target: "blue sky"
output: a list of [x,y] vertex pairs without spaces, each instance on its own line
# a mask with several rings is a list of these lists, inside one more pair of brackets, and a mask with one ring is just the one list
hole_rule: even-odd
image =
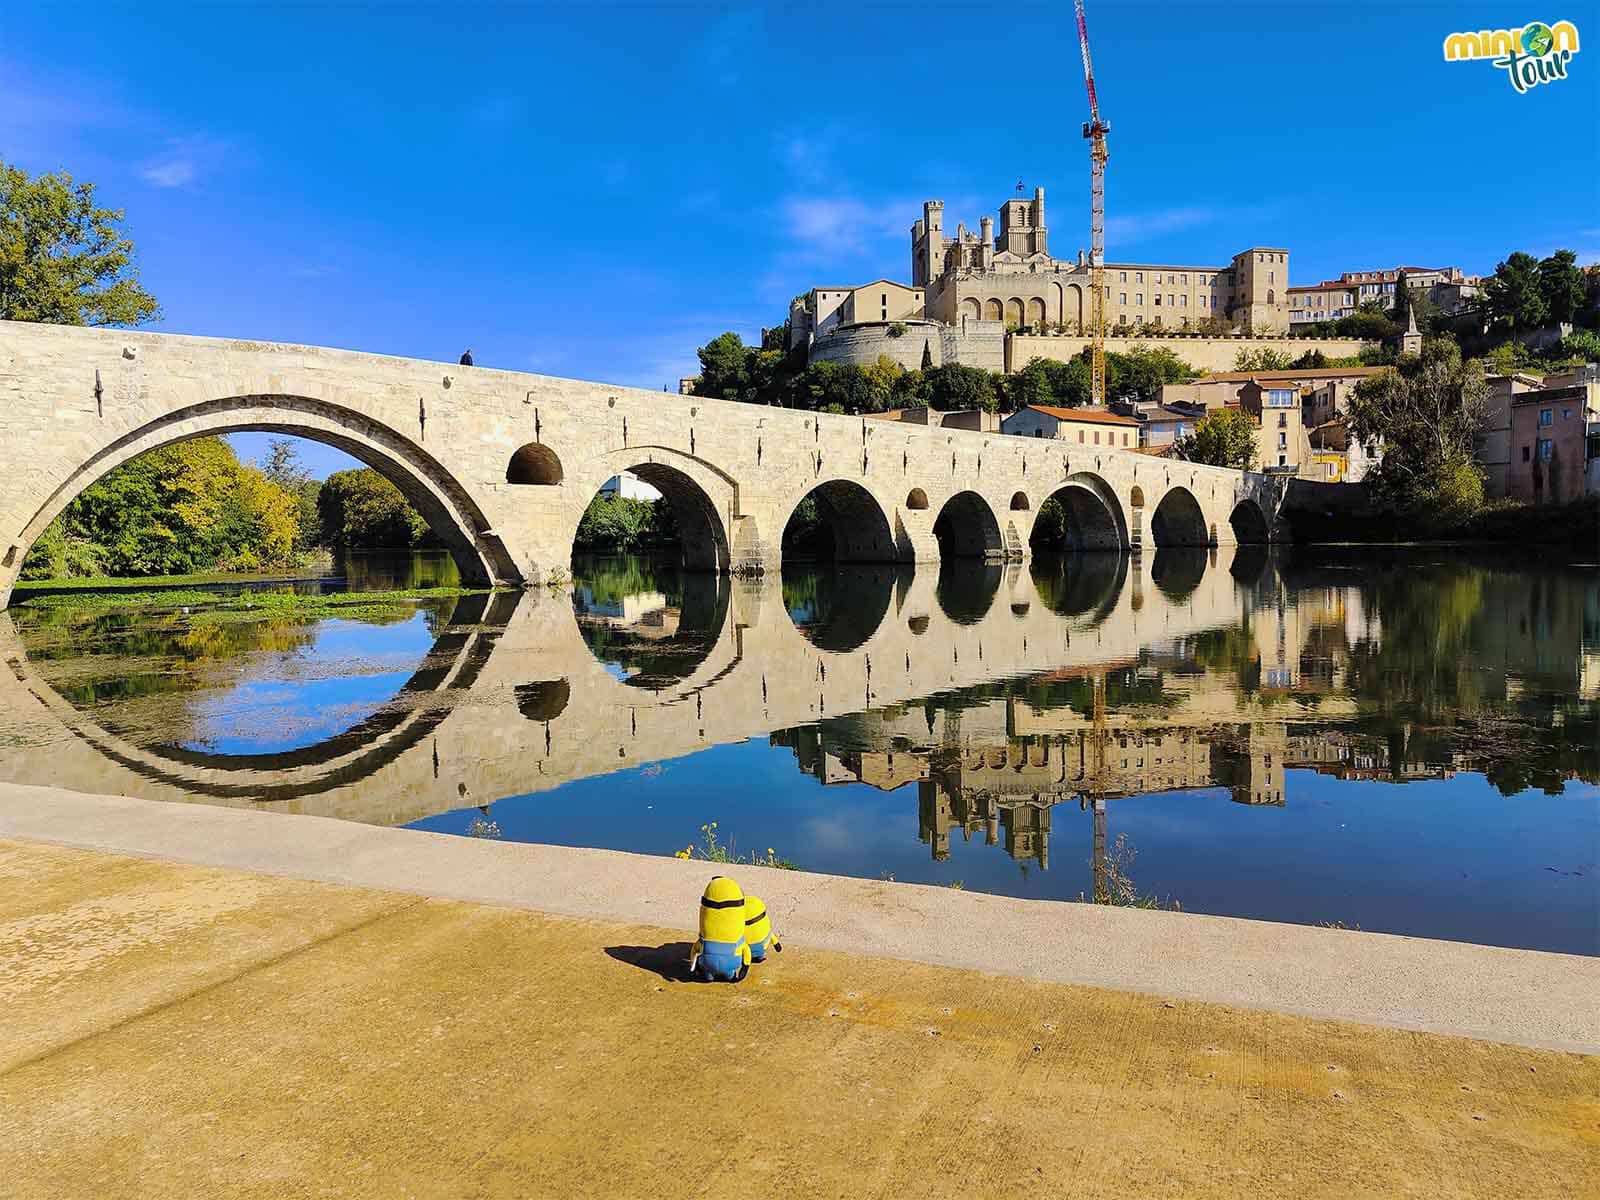
[[[947,228],[995,210],[1020,180],[1047,188],[1052,251],[1065,257],[1087,240],[1088,162],[1078,127],[1086,112],[1070,3],[840,6],[220,7],[7,5],[0,12],[0,155],[33,171],[62,168],[100,184],[104,200],[127,209],[147,285],[165,305],[163,330],[321,344],[452,361],[470,344],[481,364],[659,388],[694,370],[696,346],[729,327],[752,339],[806,287],[908,276],[908,229],[925,197],[945,200]],[[1111,257],[1217,264],[1251,243],[1289,246],[1294,282],[1405,262],[1487,271],[1510,250],[1567,247],[1600,259],[1600,22],[1589,4],[1552,11],[1513,4],[1137,4],[1090,0],[1089,19],[1103,110],[1114,121],[1107,183]],[[1518,95],[1491,64],[1442,61],[1448,32],[1571,18],[1586,41],[1565,80]]]

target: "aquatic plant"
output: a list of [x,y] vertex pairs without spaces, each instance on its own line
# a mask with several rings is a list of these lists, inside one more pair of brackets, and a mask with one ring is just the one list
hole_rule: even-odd
[[786,870],[799,870],[798,865],[793,861],[779,856],[773,847],[768,847],[764,855],[754,852],[743,857],[737,852],[735,840],[730,838],[725,845],[717,835],[718,823],[713,821],[700,826],[702,836],[700,844],[692,843],[673,853],[675,858],[685,860],[696,859],[720,864],[760,866]]

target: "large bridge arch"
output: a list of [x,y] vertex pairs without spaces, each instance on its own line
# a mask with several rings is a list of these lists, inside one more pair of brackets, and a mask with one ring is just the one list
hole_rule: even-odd
[[[1107,480],[1095,472],[1081,471],[1069,474],[1049,487],[1045,499],[1054,499],[1066,517],[1065,548],[1074,551],[1127,549],[1130,544],[1127,519],[1115,491]],[[1038,511],[1030,530],[1030,543],[1037,549],[1049,531],[1039,524]]]
[[1005,557],[1006,550],[998,518],[987,500],[977,491],[965,490],[954,494],[943,505],[933,526],[933,531],[938,543],[941,558],[979,558],[997,560]]
[[740,513],[738,484],[728,474],[703,459],[669,446],[646,445],[619,448],[568,466],[569,498],[559,539],[569,558],[582,516],[592,498],[607,481],[627,471],[662,493],[678,524],[681,547],[681,566],[686,570],[726,572],[732,567],[735,544],[756,541],[755,520]]
[[1155,509],[1150,521],[1151,538],[1156,547],[1205,547],[1215,540],[1200,503],[1189,489],[1176,484],[1168,489]]
[[868,488],[853,480],[834,478],[814,485],[790,505],[781,536],[787,536],[788,525],[803,502],[809,498],[816,503],[820,519],[826,524],[833,546],[833,560],[840,563],[891,563],[899,561],[902,556],[888,510]]
[[509,584],[522,582],[516,564],[465,487],[421,445],[367,415],[324,400],[287,395],[234,395],[176,408],[111,439],[85,455],[52,488],[21,529],[12,536],[0,560],[0,602],[9,597],[27,553],[48,525],[85,489],[116,468],[154,449],[199,437],[258,431],[296,436],[334,446],[376,470],[395,485],[424,518],[455,559],[465,583]]

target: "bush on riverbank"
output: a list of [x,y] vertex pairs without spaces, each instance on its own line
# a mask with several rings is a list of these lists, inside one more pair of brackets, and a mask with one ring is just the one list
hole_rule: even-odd
[[1588,497],[1563,505],[1531,505],[1515,500],[1488,501],[1476,507],[1428,509],[1371,509],[1352,511],[1289,511],[1288,518],[1296,543],[1341,543],[1472,542],[1546,546],[1563,545],[1594,551],[1600,548],[1600,497]]

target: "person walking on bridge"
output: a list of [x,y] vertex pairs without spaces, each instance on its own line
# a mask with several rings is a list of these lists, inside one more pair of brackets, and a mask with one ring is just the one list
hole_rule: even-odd
[[474,362],[472,349],[469,348],[462,353],[459,361],[460,365],[469,366],[473,366]]

